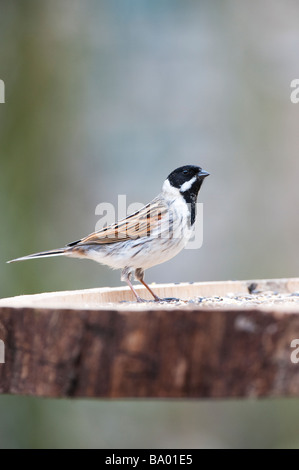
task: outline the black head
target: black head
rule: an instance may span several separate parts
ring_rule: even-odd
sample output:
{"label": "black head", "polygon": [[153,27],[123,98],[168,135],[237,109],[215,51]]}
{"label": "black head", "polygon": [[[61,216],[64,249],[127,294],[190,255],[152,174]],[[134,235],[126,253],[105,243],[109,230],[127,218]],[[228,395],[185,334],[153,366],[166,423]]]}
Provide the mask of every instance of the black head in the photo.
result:
{"label": "black head", "polygon": [[173,171],[168,177],[166,181],[169,182],[170,186],[177,189],[183,197],[189,207],[190,211],[191,221],[191,225],[193,225],[195,221],[196,213],[196,202],[198,194],[204,179],[210,174],[205,171],[200,167],[192,165],[185,165],[187,166],[180,167]]}
{"label": "black head", "polygon": [[168,177],[168,180],[171,185],[172,186],[178,189],[188,202],[190,202],[190,199],[196,199],[204,178],[210,175],[200,167],[192,165],[187,165],[178,168],[171,173]]}

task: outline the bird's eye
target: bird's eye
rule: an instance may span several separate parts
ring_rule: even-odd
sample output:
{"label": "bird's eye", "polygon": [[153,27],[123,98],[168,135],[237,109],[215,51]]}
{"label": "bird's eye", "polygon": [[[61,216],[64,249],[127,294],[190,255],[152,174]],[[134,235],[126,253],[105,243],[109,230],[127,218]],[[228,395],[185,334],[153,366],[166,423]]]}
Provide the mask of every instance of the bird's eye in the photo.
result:
{"label": "bird's eye", "polygon": [[183,169],[183,174],[188,174],[189,171],[186,169],[184,171]]}

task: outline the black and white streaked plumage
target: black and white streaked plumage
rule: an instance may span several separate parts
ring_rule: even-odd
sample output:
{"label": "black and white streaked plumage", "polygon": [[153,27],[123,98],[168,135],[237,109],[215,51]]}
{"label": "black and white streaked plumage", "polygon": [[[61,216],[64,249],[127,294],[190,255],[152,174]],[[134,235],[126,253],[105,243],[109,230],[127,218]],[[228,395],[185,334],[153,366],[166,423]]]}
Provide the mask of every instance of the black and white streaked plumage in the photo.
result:
{"label": "black and white streaked plumage", "polygon": [[138,295],[131,282],[132,274],[135,270],[135,278],[141,282],[150,292],[156,301],[160,300],[144,281],[144,270],[173,258],[177,254],[185,247],[193,232],[196,213],[196,203],[198,194],[204,179],[209,173],[194,165],[185,165],[173,171],[164,182],[161,193],[151,202],[138,211],[118,222],[77,241],[69,244],[63,248],[34,254],[13,260],[8,262],[22,261],[33,258],[63,255],[70,257],[90,259],[109,266],[115,269],[122,269],[122,280],[128,283],[138,302],[143,301]]}

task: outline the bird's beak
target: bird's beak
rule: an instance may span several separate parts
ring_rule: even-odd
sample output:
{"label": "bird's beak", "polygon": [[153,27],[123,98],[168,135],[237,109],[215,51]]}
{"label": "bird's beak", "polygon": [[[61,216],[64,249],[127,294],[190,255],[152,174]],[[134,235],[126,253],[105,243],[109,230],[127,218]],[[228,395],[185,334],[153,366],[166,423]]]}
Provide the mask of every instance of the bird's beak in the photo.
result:
{"label": "bird's beak", "polygon": [[198,173],[198,177],[201,179],[202,179],[210,175],[209,173],[204,170],[202,170]]}

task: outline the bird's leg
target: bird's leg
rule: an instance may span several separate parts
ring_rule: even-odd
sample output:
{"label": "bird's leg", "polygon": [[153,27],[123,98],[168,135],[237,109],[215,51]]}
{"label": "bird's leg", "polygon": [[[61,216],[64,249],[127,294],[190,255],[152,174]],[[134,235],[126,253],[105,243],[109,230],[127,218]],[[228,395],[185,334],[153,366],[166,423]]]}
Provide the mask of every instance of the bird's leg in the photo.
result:
{"label": "bird's leg", "polygon": [[136,298],[137,302],[144,302],[144,300],[138,295],[131,282],[131,280],[132,272],[130,268],[126,267],[122,270],[121,276],[121,280],[126,282],[132,291],[134,295]]}
{"label": "bird's leg", "polygon": [[144,272],[141,268],[137,268],[135,271],[135,277],[138,281],[142,283],[151,294],[157,302],[162,300],[157,296],[147,284],[144,280]]}
{"label": "bird's leg", "polygon": [[175,298],[159,298],[152,290],[147,284],[144,280],[144,272],[142,268],[137,268],[135,271],[135,278],[142,283],[151,294],[154,298],[156,302],[165,302],[179,301],[179,299]]}

